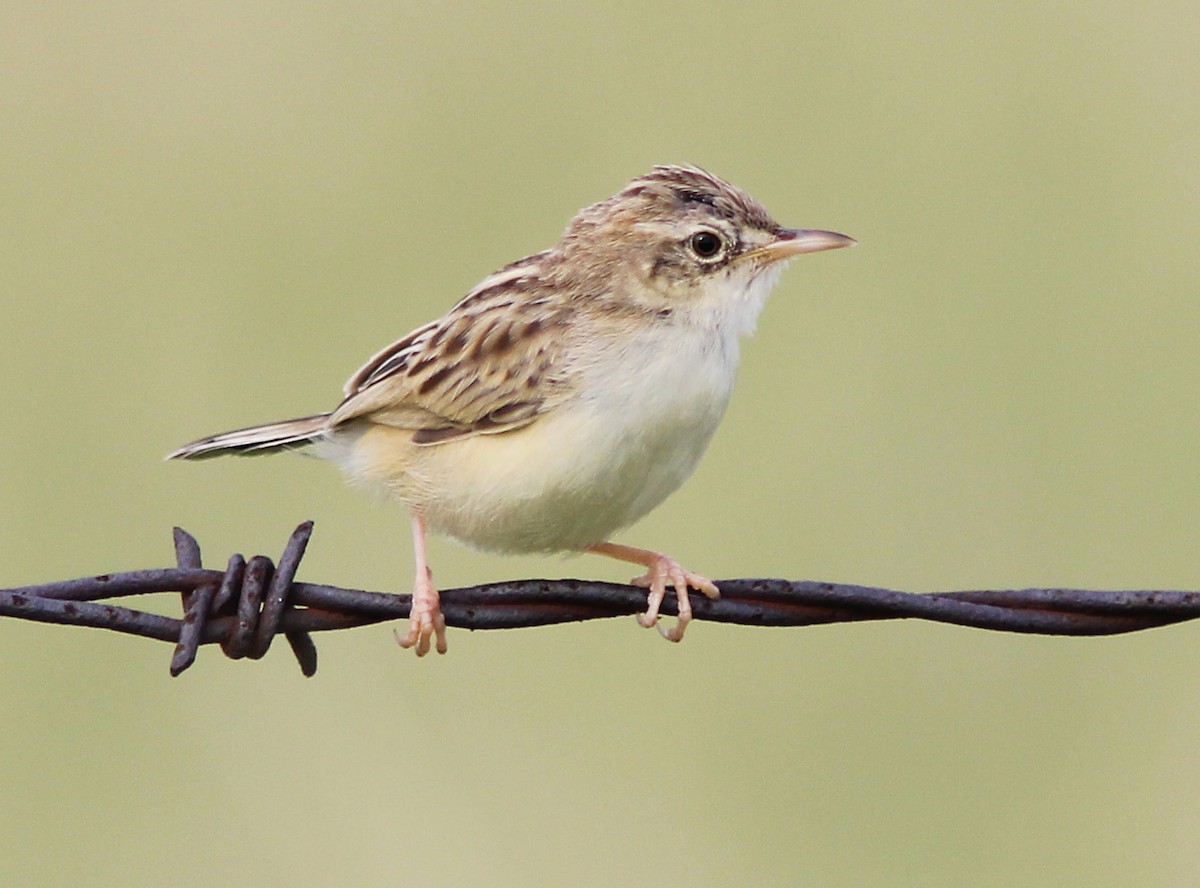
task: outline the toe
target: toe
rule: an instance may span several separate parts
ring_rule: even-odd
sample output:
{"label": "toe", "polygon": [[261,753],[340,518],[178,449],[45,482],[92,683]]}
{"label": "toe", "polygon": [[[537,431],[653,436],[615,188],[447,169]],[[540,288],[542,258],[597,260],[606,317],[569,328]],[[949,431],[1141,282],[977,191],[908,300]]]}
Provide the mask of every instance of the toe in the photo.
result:
{"label": "toe", "polygon": [[633,583],[650,589],[647,599],[647,609],[644,614],[638,615],[637,620],[642,627],[647,628],[657,625],[659,618],[659,611],[666,594],[666,581],[661,570],[653,566],[645,575],[634,579]]}
{"label": "toe", "polygon": [[436,649],[439,654],[445,654],[448,648],[446,637],[446,625],[444,617],[439,610],[433,626],[433,631],[436,638]]}
{"label": "toe", "polygon": [[659,619],[659,611],[665,596],[665,590],[661,591],[653,590],[647,598],[647,608],[646,612],[637,616],[637,620],[640,625],[645,628],[649,628],[656,625]]}
{"label": "toe", "polygon": [[694,574],[688,574],[688,585],[692,588],[700,592],[710,599],[715,600],[720,597],[719,589],[713,582],[702,576]]}

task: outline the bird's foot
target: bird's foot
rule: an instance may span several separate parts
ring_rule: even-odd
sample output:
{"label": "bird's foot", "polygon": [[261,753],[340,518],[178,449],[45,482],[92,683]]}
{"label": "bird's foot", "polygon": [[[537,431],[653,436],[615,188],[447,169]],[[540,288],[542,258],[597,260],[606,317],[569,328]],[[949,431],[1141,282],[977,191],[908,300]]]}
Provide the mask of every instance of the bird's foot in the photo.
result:
{"label": "bird's foot", "polygon": [[[649,589],[647,612],[637,617],[639,624],[644,627],[656,626],[660,634],[669,641],[680,642],[692,617],[692,610],[688,592],[689,588],[695,589],[710,599],[716,599],[720,596],[717,586],[705,577],[686,570],[675,560],[661,553],[648,553],[647,573],[632,580],[632,584]],[[674,626],[667,628],[659,623],[659,610],[665,598],[668,584],[674,587],[679,615]]]}
{"label": "bird's foot", "polygon": [[446,625],[441,609],[437,589],[433,586],[431,573],[427,570],[418,575],[412,597],[409,624],[407,634],[402,637],[396,629],[395,634],[397,642],[403,648],[415,648],[416,656],[421,657],[430,651],[431,641],[436,640],[436,649],[439,654],[445,654],[447,650]]}

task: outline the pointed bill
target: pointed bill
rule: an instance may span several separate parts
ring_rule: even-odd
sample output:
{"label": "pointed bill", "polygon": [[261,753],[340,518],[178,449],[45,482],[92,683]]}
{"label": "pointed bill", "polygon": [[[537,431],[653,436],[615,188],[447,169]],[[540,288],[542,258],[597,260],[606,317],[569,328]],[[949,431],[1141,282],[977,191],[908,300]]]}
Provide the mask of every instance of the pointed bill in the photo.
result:
{"label": "pointed bill", "polygon": [[843,234],[830,231],[813,229],[781,229],[777,234],[776,240],[754,251],[755,255],[762,257],[771,262],[784,260],[803,253],[808,253],[851,246],[857,243],[855,239]]}

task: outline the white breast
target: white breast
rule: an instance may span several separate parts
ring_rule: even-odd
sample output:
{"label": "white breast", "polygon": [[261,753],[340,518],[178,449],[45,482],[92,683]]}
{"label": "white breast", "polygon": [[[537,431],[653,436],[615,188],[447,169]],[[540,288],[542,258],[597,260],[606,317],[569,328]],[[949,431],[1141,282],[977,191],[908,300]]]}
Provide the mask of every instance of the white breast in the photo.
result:
{"label": "white breast", "polygon": [[625,338],[599,355],[584,370],[577,398],[523,429],[502,435],[480,436],[423,450],[421,470],[428,494],[421,503],[431,527],[480,548],[511,552],[579,550],[604,540],[656,507],[691,474],[716,428],[728,402],[738,357],[736,336],[678,327],[650,330]]}

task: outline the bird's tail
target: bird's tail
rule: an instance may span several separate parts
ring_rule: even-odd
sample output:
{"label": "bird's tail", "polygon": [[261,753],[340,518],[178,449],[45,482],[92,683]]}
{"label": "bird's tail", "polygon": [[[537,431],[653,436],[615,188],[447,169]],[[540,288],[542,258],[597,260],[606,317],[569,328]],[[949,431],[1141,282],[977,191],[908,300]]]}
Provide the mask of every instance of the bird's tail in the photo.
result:
{"label": "bird's tail", "polygon": [[312,443],[328,429],[329,413],[281,421],[217,434],[189,443],[167,455],[165,459],[200,459],[232,454],[237,455],[256,455],[301,448]]}

